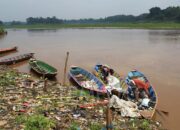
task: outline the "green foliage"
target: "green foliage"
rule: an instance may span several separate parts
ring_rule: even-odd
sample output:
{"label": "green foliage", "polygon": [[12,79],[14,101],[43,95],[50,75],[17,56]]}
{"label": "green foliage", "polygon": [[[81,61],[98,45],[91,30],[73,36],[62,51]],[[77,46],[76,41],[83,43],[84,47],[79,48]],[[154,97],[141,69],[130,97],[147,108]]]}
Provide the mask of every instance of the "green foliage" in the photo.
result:
{"label": "green foliage", "polygon": [[139,128],[143,130],[150,130],[150,124],[148,120],[143,120],[143,121],[140,126]]}
{"label": "green foliage", "polygon": [[73,95],[78,96],[88,96],[89,94],[89,92],[88,91],[80,90],[75,90],[74,92],[73,90]]}
{"label": "green foliage", "polygon": [[169,7],[165,9],[162,10],[158,7],[154,7],[149,10],[150,12],[147,17],[149,19],[147,20],[156,21],[173,21],[177,22],[179,21],[180,13],[180,7],[178,6],[176,7]]}
{"label": "green foliage", "polygon": [[22,124],[26,122],[27,118],[27,116],[23,115],[19,115],[17,116],[16,116],[15,120],[17,124]]}
{"label": "green foliage", "polygon": [[150,14],[148,14],[154,16],[155,15],[159,15],[161,13],[161,9],[158,7],[154,7],[149,10],[150,12]]}
{"label": "green foliage", "polygon": [[[9,26],[9,28],[29,29],[29,31],[31,31],[35,29],[51,29],[68,28],[94,28],[99,27],[106,28],[104,27],[111,28],[117,28],[138,29],[180,29],[180,23],[170,22],[136,22],[132,23],[128,22],[129,23],[107,23],[91,24],[48,24],[44,25],[46,24],[29,25],[23,25]],[[179,16],[179,20],[180,22],[180,18]]]}
{"label": "green foliage", "polygon": [[58,24],[56,23],[61,24],[63,23],[63,20],[59,19],[54,16],[52,18],[50,17],[45,18],[39,17],[36,18],[30,17],[26,19],[27,24]]}
{"label": "green foliage", "polygon": [[100,130],[104,127],[100,124],[96,123],[91,123],[89,127],[90,129],[91,130]]}
{"label": "green foliage", "polygon": [[151,125],[150,120],[145,119],[141,120],[137,119],[131,119],[128,124],[129,129],[136,130],[150,130],[151,129]]}
{"label": "green foliage", "polygon": [[26,121],[25,122],[25,130],[48,130],[53,127],[55,126],[55,125],[54,121],[51,120],[41,115],[33,115],[29,117],[28,117]]}
{"label": "green foliage", "polygon": [[51,120],[41,115],[34,115],[28,116],[24,115],[20,115],[15,118],[16,123],[20,125],[20,124],[24,124],[25,125],[25,129],[23,130],[48,130],[53,127],[55,127],[55,125],[54,121]]}
{"label": "green foliage", "polygon": [[9,71],[1,73],[0,74],[0,86],[4,86],[15,85],[16,84],[16,80],[14,79],[19,75],[14,71]]}
{"label": "green foliage", "polygon": [[4,34],[5,32],[5,30],[4,29],[0,27],[0,35]]}
{"label": "green foliage", "polygon": [[169,7],[165,9],[162,9],[158,7],[153,7],[150,9],[148,14],[142,14],[138,16],[128,15],[120,15],[110,16],[105,18],[95,19],[88,19],[70,20],[62,20],[58,19],[55,17],[50,18],[50,17],[44,18],[40,17],[36,18],[29,17],[31,18],[27,18],[27,24],[60,24],[64,23],[69,24],[97,24],[102,23],[100,24],[109,23],[117,23],[121,22],[121,23],[125,22],[129,22],[150,21],[164,21],[168,22],[173,21],[179,21],[180,11],[180,6],[176,6],[178,7]]}
{"label": "green foliage", "polygon": [[0,19],[0,25],[3,25],[3,23]]}
{"label": "green foliage", "polygon": [[[26,19],[26,22],[14,21],[12,21],[10,25],[5,25],[5,27],[14,28],[18,28],[39,29],[47,29],[68,28],[80,28],[93,27],[91,28],[98,27],[107,27],[128,28],[132,28],[161,29],[178,29],[180,28],[180,24],[176,24],[180,22],[180,6],[171,6],[173,7],[168,7],[164,9],[162,9],[158,7],[153,7],[149,9],[149,13],[145,13],[138,15],[140,16],[128,15],[120,15],[110,16],[105,18],[95,19],[90,18],[90,19],[67,20],[65,20],[59,19],[54,16],[45,18],[39,17],[33,18],[35,17],[30,17]],[[0,34],[5,31],[2,29],[0,29]]]}
{"label": "green foliage", "polygon": [[74,122],[73,121],[68,130],[80,130],[78,123]]}

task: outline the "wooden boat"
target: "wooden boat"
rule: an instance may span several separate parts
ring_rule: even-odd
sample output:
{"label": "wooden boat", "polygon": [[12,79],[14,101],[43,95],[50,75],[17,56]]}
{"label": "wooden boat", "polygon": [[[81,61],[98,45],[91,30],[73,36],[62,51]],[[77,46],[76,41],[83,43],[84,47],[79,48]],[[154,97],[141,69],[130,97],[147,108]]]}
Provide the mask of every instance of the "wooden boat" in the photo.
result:
{"label": "wooden boat", "polygon": [[[122,87],[122,89],[126,94],[127,92],[126,96],[127,95],[125,99],[133,102],[137,102],[134,100],[135,99],[131,97],[131,93],[129,93],[133,91],[130,91],[131,85],[130,87],[128,83],[131,79],[136,78],[144,79],[144,81],[149,83],[149,82],[145,76],[141,72],[137,71],[133,71],[129,72],[127,77],[124,79],[120,77],[120,75],[111,68],[109,66],[100,64],[96,64],[94,68],[94,72],[93,73],[106,85],[106,89],[107,89],[107,85],[108,85],[104,80],[101,67],[104,66],[109,69],[113,70],[115,72],[112,75],[118,79],[119,79],[120,83],[120,87]],[[141,115],[145,118],[152,118],[153,115],[156,109],[156,107],[157,103],[155,90],[154,90],[152,86],[151,88],[151,92],[150,103],[152,104],[151,107],[147,108],[140,110],[142,109],[139,109]],[[118,88],[112,86],[112,91],[115,92],[113,91],[114,89],[118,91]],[[111,93],[116,95],[119,97],[119,98],[123,98],[123,97],[116,94],[120,94],[118,93]],[[138,107],[140,108],[140,106]]]}
{"label": "wooden boat", "polygon": [[17,63],[23,61],[27,60],[33,57],[34,53],[29,53],[25,54],[13,57],[5,59],[0,60],[0,65],[9,65]]}
{"label": "wooden boat", "polygon": [[100,95],[105,95],[107,94],[107,90],[106,90],[104,85],[99,79],[89,72],[79,67],[74,66],[70,68],[69,76],[81,87],[88,90],[96,93]]}
{"label": "wooden boat", "polygon": [[57,74],[57,69],[53,67],[42,61],[38,60],[32,58],[32,59],[29,60],[29,64],[31,68],[32,69],[37,73],[40,75],[42,75],[48,77],[55,77]]}
{"label": "wooden boat", "polygon": [[129,72],[126,78],[126,82],[128,86],[128,89],[129,97],[133,98],[131,94],[132,90],[131,92],[131,86],[130,81],[133,79],[138,79],[149,85],[149,89],[148,89],[150,97],[149,95],[149,97],[150,101],[151,102],[148,102],[152,104],[151,109],[149,109],[141,110],[141,114],[145,115],[143,116],[147,118],[152,118],[156,110],[157,102],[157,96],[156,92],[154,88],[150,83],[146,76],[142,73],[136,70],[133,70]]}
{"label": "wooden boat", "polygon": [[3,54],[9,52],[18,50],[17,49],[16,45],[15,47],[10,48],[0,49],[0,54]]}
{"label": "wooden boat", "polygon": [[[113,90],[114,91],[120,92],[124,92],[127,91],[127,86],[124,79],[115,71],[113,69],[106,65],[98,64],[96,65],[95,65],[93,73],[97,78],[98,76],[98,79],[102,81],[106,86],[106,87],[109,91],[109,92]],[[117,82],[113,84],[114,83],[107,83],[103,77],[102,71],[102,67],[105,67],[109,69],[110,71],[111,69],[112,75],[109,77],[111,77],[111,81],[110,82],[113,82],[113,80]]]}

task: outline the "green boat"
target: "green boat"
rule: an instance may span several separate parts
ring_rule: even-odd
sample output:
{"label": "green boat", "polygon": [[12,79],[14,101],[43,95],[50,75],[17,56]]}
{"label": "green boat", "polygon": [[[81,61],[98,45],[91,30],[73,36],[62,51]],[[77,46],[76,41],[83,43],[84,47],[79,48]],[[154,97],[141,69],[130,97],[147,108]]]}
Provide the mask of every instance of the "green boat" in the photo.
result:
{"label": "green boat", "polygon": [[53,67],[42,61],[31,58],[29,61],[29,64],[32,70],[33,70],[40,75],[47,77],[55,77],[57,74],[57,69]]}

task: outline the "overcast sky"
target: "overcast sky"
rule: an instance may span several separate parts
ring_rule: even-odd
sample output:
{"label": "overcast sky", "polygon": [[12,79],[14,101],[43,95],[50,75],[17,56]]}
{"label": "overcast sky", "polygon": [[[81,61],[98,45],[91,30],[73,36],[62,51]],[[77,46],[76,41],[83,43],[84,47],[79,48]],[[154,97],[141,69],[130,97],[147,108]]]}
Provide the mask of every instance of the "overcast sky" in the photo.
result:
{"label": "overcast sky", "polygon": [[97,18],[115,15],[122,14],[129,14],[138,15],[142,13],[147,13],[150,8],[153,7],[157,6],[163,8],[163,9],[169,6],[180,6],[180,0],[0,0],[0,20],[5,21],[19,20],[24,21],[28,17],[36,17],[43,16],[41,17],[55,16],[59,18],[65,19],[69,19],[90,18]]}

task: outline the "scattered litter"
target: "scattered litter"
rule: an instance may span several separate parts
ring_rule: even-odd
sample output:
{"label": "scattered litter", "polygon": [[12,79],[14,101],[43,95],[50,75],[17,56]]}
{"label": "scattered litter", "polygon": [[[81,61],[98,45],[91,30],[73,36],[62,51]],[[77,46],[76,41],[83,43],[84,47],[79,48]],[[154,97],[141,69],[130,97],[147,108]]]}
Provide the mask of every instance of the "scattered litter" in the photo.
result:
{"label": "scattered litter", "polygon": [[127,101],[120,99],[115,95],[113,95],[110,100],[109,102],[109,106],[110,108],[114,108],[118,111],[121,112],[121,116],[124,117],[139,117],[141,116],[138,110],[138,106],[134,103],[130,101]]}
{"label": "scattered litter", "polygon": [[[54,81],[49,81],[48,79],[47,85],[48,91],[46,92],[43,91],[44,83],[42,79],[38,79],[31,76],[25,73],[21,73],[16,70],[0,66],[0,77],[2,76],[4,80],[0,80],[0,129],[24,129],[25,127],[23,123],[17,123],[17,118],[20,118],[20,122],[24,118],[28,116],[38,115],[42,115],[47,118],[56,122],[56,129],[64,130],[69,129],[69,127],[81,129],[86,129],[91,126],[93,128],[98,127],[94,124],[102,125],[101,129],[106,125],[106,116],[105,112],[107,107],[108,101],[106,98],[98,98],[89,94],[83,90],[79,90],[74,86],[61,86],[58,82]],[[118,124],[115,126],[118,130],[127,122],[126,128],[128,128],[129,119],[123,118],[115,111],[113,111],[113,118],[114,116],[113,124]],[[84,82],[82,83],[88,87],[97,88],[93,80],[88,82]],[[124,110],[123,116],[131,116],[135,117],[134,112],[129,114]],[[118,103],[116,105],[111,101],[114,104],[111,104],[114,108]],[[114,100],[117,100],[115,96]],[[96,122],[95,124],[92,122]]]}

